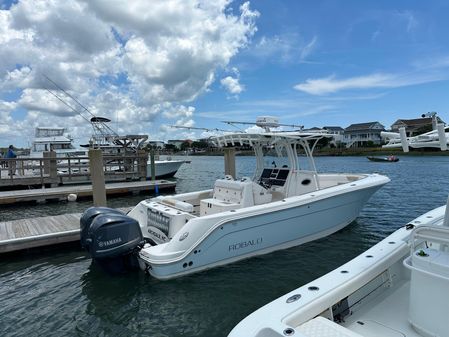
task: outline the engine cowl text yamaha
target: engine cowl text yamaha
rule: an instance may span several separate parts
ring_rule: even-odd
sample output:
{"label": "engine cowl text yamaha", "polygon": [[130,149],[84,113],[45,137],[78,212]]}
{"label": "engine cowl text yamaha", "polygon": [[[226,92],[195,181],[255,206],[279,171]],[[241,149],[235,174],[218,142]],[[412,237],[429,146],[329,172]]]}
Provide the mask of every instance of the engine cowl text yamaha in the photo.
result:
{"label": "engine cowl text yamaha", "polygon": [[138,222],[134,219],[117,210],[105,207],[91,207],[84,212],[80,220],[81,242],[81,246],[87,250],[94,261],[107,271],[114,273],[122,273],[126,271],[138,268],[137,252],[142,248],[145,242]]}

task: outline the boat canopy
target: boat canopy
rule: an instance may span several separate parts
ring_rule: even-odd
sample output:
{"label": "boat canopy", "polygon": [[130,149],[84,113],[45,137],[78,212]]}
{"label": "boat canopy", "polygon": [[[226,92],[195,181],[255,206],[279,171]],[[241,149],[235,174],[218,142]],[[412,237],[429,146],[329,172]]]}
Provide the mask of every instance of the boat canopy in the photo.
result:
{"label": "boat canopy", "polygon": [[303,148],[308,159],[310,170],[316,173],[316,168],[312,154],[315,147],[319,140],[325,138],[331,138],[334,136],[324,131],[311,132],[301,131],[289,131],[287,132],[244,133],[230,133],[212,137],[211,141],[219,147],[227,147],[248,145],[253,147],[256,157],[256,176],[260,175],[264,167],[263,156],[263,147],[269,147],[274,148],[278,156],[281,157],[284,149],[289,161],[289,166],[291,170],[296,171],[300,169],[298,161],[298,157],[297,153],[298,145]]}

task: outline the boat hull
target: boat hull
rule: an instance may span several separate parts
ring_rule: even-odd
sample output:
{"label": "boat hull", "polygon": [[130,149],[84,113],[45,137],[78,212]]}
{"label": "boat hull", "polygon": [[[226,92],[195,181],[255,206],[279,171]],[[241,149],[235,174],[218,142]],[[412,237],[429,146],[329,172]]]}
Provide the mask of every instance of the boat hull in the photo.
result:
{"label": "boat hull", "polygon": [[[349,191],[328,197],[314,197],[313,193],[309,195],[311,201],[304,202],[302,198],[294,197],[270,204],[257,211],[251,210],[235,211],[236,216],[218,220],[211,231],[205,235],[185,254],[176,258],[161,259],[156,260],[151,252],[155,247],[141,250],[140,256],[150,274],[159,279],[169,279],[215,267],[251,257],[295,246],[324,237],[341,229],[349,224],[357,217],[363,206],[371,196],[381,185],[367,188]],[[165,245],[173,244],[172,250],[176,250],[177,240],[174,239]]]}
{"label": "boat hull", "polygon": [[390,162],[390,163],[394,162],[398,162],[400,160],[397,158],[391,158],[393,159],[388,158],[372,157],[368,157],[366,158],[370,160],[370,161],[379,162]]}
{"label": "boat hull", "polygon": [[[159,161],[155,161],[155,167],[156,171],[155,173],[155,177],[159,179],[162,178],[168,178],[173,177],[184,162],[185,161],[179,160],[157,160]],[[149,161],[147,164],[147,178],[151,179],[152,177],[151,164]]]}

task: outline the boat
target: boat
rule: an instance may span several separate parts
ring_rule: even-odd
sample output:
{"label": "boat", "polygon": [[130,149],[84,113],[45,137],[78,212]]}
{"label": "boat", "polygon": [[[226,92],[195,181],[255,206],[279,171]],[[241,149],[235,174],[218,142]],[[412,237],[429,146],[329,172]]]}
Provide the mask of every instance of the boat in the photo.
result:
{"label": "boat", "polygon": [[[272,132],[268,130],[262,133],[228,133],[212,138],[216,145],[225,149],[231,146],[252,146],[256,156],[256,165],[253,177],[235,177],[228,175],[215,181],[212,189],[169,196],[160,196],[142,201],[126,215],[118,214],[113,210],[105,208],[88,208],[80,219],[82,246],[86,248],[96,263],[103,266],[136,265],[158,279],[165,280],[205,270],[255,256],[291,247],[324,237],[345,227],[356,218],[366,202],[380,187],[389,182],[389,178],[378,174],[332,173],[318,173],[311,153],[320,139],[332,136],[324,132]],[[276,153],[280,158],[273,161],[272,153]],[[298,156],[297,152],[301,148],[305,156]]]}
{"label": "boat", "polygon": [[[30,150],[29,157],[38,159],[44,157],[44,152],[54,151],[55,152],[58,164],[58,174],[63,175],[69,174],[68,161],[69,157],[71,162],[75,167],[71,168],[72,173],[89,173],[89,163],[86,158],[88,155],[86,150],[77,148],[73,144],[73,139],[66,133],[66,129],[62,127],[36,127],[35,134]],[[40,170],[33,169],[31,174],[40,174]],[[76,180],[85,179],[82,177],[77,177]]]}
{"label": "boat", "polygon": [[367,159],[371,160],[369,161],[380,162],[398,162],[399,160],[400,159],[395,156],[381,157],[368,156]]}
{"label": "boat", "polygon": [[[103,151],[104,155],[127,155],[135,152],[143,147],[148,137],[147,135],[129,135],[121,136],[115,130],[108,125],[112,121],[106,117],[96,116],[85,106],[49,77],[44,74],[48,87],[44,87],[47,91],[73,111],[81,116],[84,120],[89,121],[93,129],[93,133],[88,143],[80,146],[86,148],[99,148]],[[170,160],[159,160],[155,161],[155,178],[166,178],[173,177],[184,162],[180,160]],[[147,179],[151,179],[153,176],[150,159],[147,163]],[[120,170],[122,165],[118,165],[116,169]],[[86,151],[83,152],[87,157]],[[51,151],[49,149],[44,151]]]}
{"label": "boat", "polygon": [[[104,154],[110,156],[133,154],[145,147],[148,137],[147,135],[119,135],[107,124],[111,122],[109,118],[94,116],[89,119],[93,129],[93,133],[89,142],[89,144],[82,145],[82,147],[91,148],[100,148]],[[154,162],[155,166],[155,179],[170,178],[174,176],[185,161],[183,160],[172,160],[171,158],[163,159],[156,158]],[[151,159],[149,159],[147,163],[147,179],[152,179]]]}
{"label": "boat", "polygon": [[405,128],[403,127],[399,128],[399,132],[381,132],[381,137],[387,140],[386,144],[381,147],[386,148],[402,148],[404,152],[408,152],[410,148],[437,148],[444,151],[448,148],[449,140],[449,127],[442,123],[438,123],[435,114],[430,115],[433,120],[432,124],[433,130],[413,137],[407,137]]}
{"label": "boat", "polygon": [[[229,337],[249,336],[262,337],[290,336],[301,337],[334,336],[370,337],[374,336],[409,337],[449,336],[449,249],[449,198],[447,204],[432,210],[407,223],[377,244],[355,258],[325,275],[286,294],[257,310],[245,318],[230,332]],[[445,149],[446,140],[442,139],[440,148]],[[407,148],[411,140],[405,140]]]}
{"label": "boat", "polygon": [[77,149],[73,144],[73,140],[70,136],[66,134],[66,129],[62,127],[37,127],[35,130],[35,135],[30,150],[30,157],[35,158],[43,158],[43,153],[49,151],[54,151],[57,158],[61,158],[81,156],[87,156],[86,151],[82,149]]}
{"label": "boat", "polygon": [[[81,148],[76,148],[73,143],[73,139],[66,133],[66,129],[62,127],[37,127],[35,130],[35,137],[32,142],[30,150],[30,158],[44,158],[44,152],[54,151],[61,166],[58,170],[58,174],[68,174],[67,158],[77,167],[71,169],[73,174],[80,171],[84,173],[89,173],[88,148],[100,148],[105,156],[111,156],[132,154],[143,147],[143,142],[149,137],[145,135],[128,135],[124,136],[112,135],[106,136],[104,133],[102,137],[97,134],[93,134],[90,144],[81,145]],[[155,178],[157,179],[173,177],[185,161],[183,160],[173,160],[168,158],[163,160],[159,159],[155,159]],[[147,179],[152,179],[151,162],[149,159],[147,165]],[[100,117],[94,117],[91,122],[95,123],[106,122],[110,120]],[[77,177],[77,180],[81,182],[89,177]]]}
{"label": "boat", "polygon": [[383,336],[400,337],[449,336],[448,314],[449,310],[449,254],[446,248],[449,243],[449,229],[447,221],[443,227],[446,206],[442,206],[418,217],[352,260],[321,277],[286,294],[257,310],[245,318],[230,332],[229,337],[282,337],[286,336],[305,337],[328,336],[365,337]]}

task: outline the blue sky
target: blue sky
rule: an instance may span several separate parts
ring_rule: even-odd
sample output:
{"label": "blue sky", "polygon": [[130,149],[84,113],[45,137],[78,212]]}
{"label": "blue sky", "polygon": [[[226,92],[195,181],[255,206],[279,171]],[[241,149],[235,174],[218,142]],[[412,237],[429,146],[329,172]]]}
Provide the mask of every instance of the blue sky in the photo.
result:
{"label": "blue sky", "polygon": [[[214,86],[213,92],[200,98],[197,105],[198,114],[216,115],[220,112],[244,116],[249,119],[257,113],[277,115],[286,122],[294,122],[310,126],[339,125],[345,127],[349,124],[377,120],[388,127],[398,118],[417,118],[423,113],[436,110],[443,119],[447,119],[449,86],[448,79],[449,62],[448,19],[449,7],[447,2],[394,1],[256,1],[253,7],[261,13],[257,23],[258,32],[254,35],[252,46],[238,54],[230,63],[239,69],[241,83],[246,89],[234,99],[226,98],[226,93],[219,90],[219,83]],[[278,45],[265,52],[257,47],[264,38]],[[210,122],[206,120],[196,122],[202,127]]]}
{"label": "blue sky", "polygon": [[388,128],[398,118],[418,118],[423,112],[436,111],[443,120],[448,121],[449,57],[448,25],[449,3],[445,1],[226,1],[168,0],[134,1],[132,6],[118,0],[113,7],[105,0],[55,2],[47,0],[24,0],[15,2],[1,2],[0,19],[0,118],[0,147],[12,143],[25,147],[32,139],[33,129],[37,126],[65,126],[78,143],[85,143],[90,134],[90,126],[75,112],[63,105],[45,89],[55,90],[42,76],[49,76],[97,115],[109,117],[120,133],[146,133],[153,139],[194,138],[207,135],[202,132],[174,129],[169,125],[178,125],[211,128],[226,128],[221,120],[254,121],[258,115],[274,115],[282,122],[313,126],[347,126],[353,123],[379,121]]}

